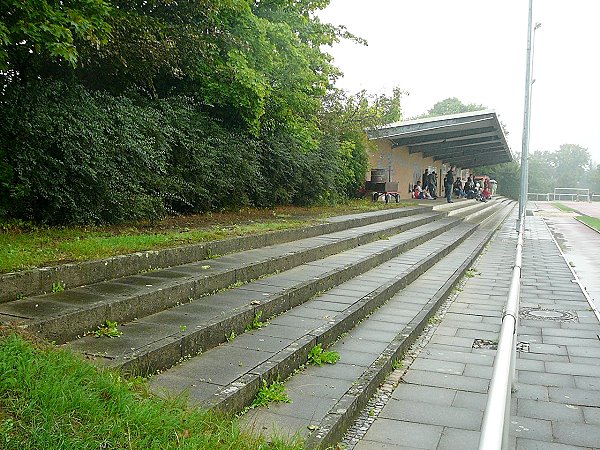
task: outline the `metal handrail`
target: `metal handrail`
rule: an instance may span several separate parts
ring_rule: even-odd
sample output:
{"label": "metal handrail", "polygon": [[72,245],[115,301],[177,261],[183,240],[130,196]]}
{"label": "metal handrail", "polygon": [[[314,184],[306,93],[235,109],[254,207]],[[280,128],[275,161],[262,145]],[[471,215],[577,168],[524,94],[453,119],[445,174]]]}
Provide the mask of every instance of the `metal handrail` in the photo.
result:
{"label": "metal handrail", "polygon": [[489,450],[508,449],[511,393],[515,377],[516,353],[521,271],[523,244],[524,219],[519,226],[515,260],[507,302],[503,315],[498,347],[488,394],[488,399],[483,419],[481,434],[479,445],[479,450]]}

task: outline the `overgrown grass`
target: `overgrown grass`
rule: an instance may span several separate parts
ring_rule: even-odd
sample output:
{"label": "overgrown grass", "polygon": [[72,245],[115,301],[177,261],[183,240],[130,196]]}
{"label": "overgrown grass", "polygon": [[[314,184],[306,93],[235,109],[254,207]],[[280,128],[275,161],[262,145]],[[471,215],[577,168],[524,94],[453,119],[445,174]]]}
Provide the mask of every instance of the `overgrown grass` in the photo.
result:
{"label": "overgrown grass", "polygon": [[280,207],[266,210],[254,209],[246,209],[235,212],[188,216],[170,217],[159,223],[154,224],[142,223],[105,227],[42,227],[21,222],[9,223],[0,223],[0,273],[27,269],[68,262],[100,259],[117,255],[210,241],[234,237],[302,227],[318,223],[328,216],[412,205],[416,203],[387,204],[375,203],[364,200],[356,200],[344,205],[306,208],[294,207]]}
{"label": "overgrown grass", "polygon": [[600,219],[595,217],[587,216],[577,216],[576,219],[577,219],[591,227],[600,232]]}
{"label": "overgrown grass", "polygon": [[8,450],[59,449],[63,450],[132,449],[237,449],[241,450],[264,449],[299,450],[303,448],[301,442],[268,441],[240,430],[236,421],[199,410],[188,410],[180,398],[171,401],[158,399],[148,394],[143,383],[138,380],[126,380],[111,372],[102,372],[67,352],[57,350],[52,347],[33,344],[14,334],[0,334],[0,448]]}
{"label": "overgrown grass", "polygon": [[561,203],[557,202],[553,202],[552,205],[558,209],[564,212],[575,212],[575,210]]}

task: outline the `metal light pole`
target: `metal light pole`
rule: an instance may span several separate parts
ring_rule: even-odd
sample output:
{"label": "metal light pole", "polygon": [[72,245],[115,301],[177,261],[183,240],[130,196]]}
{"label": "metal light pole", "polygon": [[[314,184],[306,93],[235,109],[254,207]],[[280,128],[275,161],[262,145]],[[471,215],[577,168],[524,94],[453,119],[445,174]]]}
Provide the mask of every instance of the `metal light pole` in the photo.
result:
{"label": "metal light pole", "polygon": [[528,186],[528,161],[529,139],[530,115],[530,111],[531,89],[532,85],[531,81],[532,61],[532,34],[533,30],[532,23],[532,4],[533,0],[529,0],[528,36],[527,41],[526,75],[525,92],[524,121],[522,139],[521,170],[521,181],[519,203],[519,213],[517,227],[519,231],[520,224],[524,219],[526,211]]}

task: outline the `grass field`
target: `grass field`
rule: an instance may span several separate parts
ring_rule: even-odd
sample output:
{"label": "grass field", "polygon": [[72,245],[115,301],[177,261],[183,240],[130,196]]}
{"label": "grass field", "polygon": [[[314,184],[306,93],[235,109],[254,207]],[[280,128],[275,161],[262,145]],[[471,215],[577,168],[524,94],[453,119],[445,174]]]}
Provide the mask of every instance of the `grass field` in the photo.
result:
{"label": "grass field", "polygon": [[240,429],[237,419],[220,417],[197,409],[193,410],[185,408],[183,399],[162,400],[148,394],[143,380],[135,379],[127,380],[112,372],[102,372],[75,356],[45,344],[33,343],[9,331],[0,329],[0,449],[7,450],[61,449],[68,450],[128,449],[253,450],[299,450],[304,448],[299,440],[276,440],[271,442]]}
{"label": "grass field", "polygon": [[564,212],[575,212],[575,210],[561,203],[557,202],[553,202],[552,205],[558,209]]}
{"label": "grass field", "polygon": [[600,232],[600,219],[598,218],[593,217],[589,216],[577,216],[576,218],[582,222],[593,228],[599,232]]}
{"label": "grass field", "polygon": [[15,271],[76,261],[99,259],[117,255],[209,241],[233,237],[301,227],[317,223],[329,216],[405,206],[412,203],[388,204],[363,200],[356,200],[343,205],[323,207],[279,207],[268,209],[247,208],[236,212],[226,212],[187,216],[170,217],[156,223],[140,223],[101,227],[43,227],[22,223],[0,223],[0,273]]}

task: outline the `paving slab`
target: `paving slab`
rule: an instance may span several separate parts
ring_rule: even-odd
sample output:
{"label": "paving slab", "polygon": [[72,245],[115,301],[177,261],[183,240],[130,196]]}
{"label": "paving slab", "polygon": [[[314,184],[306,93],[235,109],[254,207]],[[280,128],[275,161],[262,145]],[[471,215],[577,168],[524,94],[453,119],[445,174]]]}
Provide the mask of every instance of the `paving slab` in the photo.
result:
{"label": "paving slab", "polygon": [[[510,432],[510,447],[520,449],[579,449],[600,448],[600,339],[600,325],[579,284],[573,282],[573,276],[544,222],[540,218],[528,217],[526,223],[521,292],[522,306],[542,310],[564,311],[572,314],[573,320],[529,320],[523,316],[518,340],[530,346],[517,354],[517,384],[512,396]],[[474,338],[497,340],[500,327],[500,313],[506,301],[507,283],[512,267],[516,237],[514,222],[508,219],[477,264],[478,275],[467,280],[452,305],[448,307],[437,331],[433,332],[407,369],[401,369],[402,381],[393,392],[389,401],[358,443],[348,448],[376,448],[371,443],[386,442],[390,445],[400,445],[392,425],[412,426],[441,427],[440,441],[427,447],[418,441],[415,448],[449,448],[478,449],[480,428],[474,425],[479,420],[487,402],[487,388],[491,376],[495,350],[470,348]]]}
{"label": "paving slab", "polygon": [[[466,241],[438,264],[428,267],[429,270],[406,288],[397,294],[363,322],[333,345],[331,349],[339,352],[343,363],[352,363],[356,366],[364,365],[365,372],[322,420],[318,430],[311,434],[309,443],[321,439],[320,434],[329,432],[330,427],[342,426],[344,419],[337,419],[348,415],[349,410],[356,408],[357,400],[365,392],[363,384],[367,382],[370,373],[377,373],[381,364],[391,364],[392,360],[388,359],[390,344],[385,347],[378,344],[384,344],[396,335],[396,339],[401,339],[413,332],[403,330],[407,323],[419,317],[426,321],[428,316],[422,315],[432,301],[432,297],[436,298],[444,291],[446,296],[453,284],[448,284],[458,269],[465,270],[470,266],[471,256],[477,248],[482,246],[490,232],[486,231],[481,233],[475,232],[472,239]],[[462,371],[464,364],[447,361],[432,360],[422,363],[429,368],[444,372]],[[433,254],[431,250],[422,246],[409,253],[417,259]],[[280,406],[282,413],[287,416],[291,416],[300,403]],[[309,410],[313,410],[316,418],[319,412],[309,401],[300,400]],[[396,258],[385,265],[391,267],[395,266],[404,271],[406,264],[396,264]],[[292,384],[306,376],[302,372],[292,378]],[[428,285],[437,287],[433,289],[410,289],[415,286],[421,287]],[[334,374],[337,366],[330,366],[329,370]],[[390,313],[401,320],[390,320]],[[470,264],[464,267],[460,264],[465,264],[465,260]],[[468,339],[469,348],[473,339]],[[385,332],[380,329],[383,325]]]}

